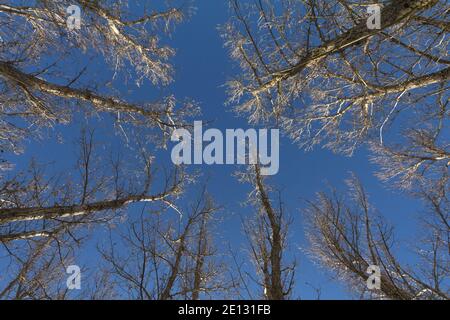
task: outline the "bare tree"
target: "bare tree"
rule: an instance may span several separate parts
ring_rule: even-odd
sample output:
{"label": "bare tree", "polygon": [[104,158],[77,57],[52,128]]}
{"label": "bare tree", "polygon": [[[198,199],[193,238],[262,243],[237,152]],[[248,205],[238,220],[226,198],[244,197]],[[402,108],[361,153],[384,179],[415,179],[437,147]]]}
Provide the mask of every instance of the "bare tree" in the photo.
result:
{"label": "bare tree", "polygon": [[[82,271],[89,279],[79,294],[75,295],[67,289],[65,281],[67,277],[65,270],[76,258],[85,244],[100,226],[122,219],[127,210],[134,204],[143,203],[152,203],[157,207],[167,207],[177,210],[174,201],[181,194],[184,175],[176,170],[165,177],[156,177],[153,167],[153,159],[143,148],[139,158],[132,154],[133,162],[119,153],[115,156],[105,157],[94,139],[94,131],[84,130],[76,143],[80,148],[74,170],[57,173],[51,165],[42,165],[33,160],[26,171],[1,176],[0,203],[0,263],[3,275],[0,290],[0,299],[60,299],[93,297],[98,298],[113,297],[115,294],[104,275],[94,273],[90,276],[88,270]],[[158,183],[160,191],[157,191],[154,181]]]}
{"label": "bare tree", "polygon": [[[447,1],[415,1],[411,0],[387,1],[378,4],[381,8],[381,28],[368,28],[366,8],[374,3],[369,1],[290,1],[259,0],[254,2],[230,0],[233,17],[221,30],[232,58],[240,64],[242,74],[229,82],[229,102],[236,105],[236,111],[248,116],[249,121],[267,123],[278,126],[295,141],[307,149],[319,144],[338,152],[351,155],[357,146],[367,142],[372,152],[372,161],[380,166],[378,177],[423,200],[429,205],[430,211],[424,218],[424,231],[432,248],[425,252],[435,252],[436,260],[448,245],[448,167],[449,163],[448,120],[448,82],[450,74],[448,54],[449,9]],[[389,277],[393,271],[399,279],[386,279],[384,295],[393,298],[413,299],[422,291],[433,297],[447,298],[447,292],[438,286],[447,267],[441,260],[426,270],[434,270],[436,275],[427,275],[426,280],[434,279],[432,284],[411,273],[406,280],[401,278],[405,269],[400,267],[390,248],[390,231],[385,224],[359,224],[375,218],[363,209],[368,207],[361,188],[356,188],[359,206],[356,211],[347,210],[341,202],[322,194],[308,211],[313,218],[310,233],[313,250],[325,264],[336,266],[340,274],[350,274],[353,278],[366,277],[365,268],[376,260],[386,263],[384,276]],[[359,237],[361,227],[365,227],[367,240],[364,245]],[[375,232],[380,239],[370,240]]]}
{"label": "bare tree", "polygon": [[81,299],[111,299],[117,297],[117,293],[113,289],[113,284],[105,273],[99,273],[79,265],[81,274],[80,290],[70,290],[66,282],[69,276],[66,272],[69,266],[74,264],[77,266],[77,253],[86,241],[88,234],[82,235],[73,227],[69,233],[61,227],[58,231],[53,229],[51,237],[36,237],[14,242],[2,242],[0,250],[2,254],[0,261],[2,268],[2,275],[0,279],[0,299],[52,300]]}
{"label": "bare tree", "polygon": [[[136,221],[131,223],[127,231],[120,236],[121,240],[117,241],[112,237],[108,247],[100,249],[103,257],[107,263],[107,271],[118,288],[126,289],[129,294],[129,298],[143,300],[196,299],[210,297],[226,289],[223,275],[225,266],[220,263],[215,250],[211,230],[211,222],[216,209],[211,200],[204,192],[190,209],[188,215],[177,216],[173,219],[162,218],[167,215],[163,211],[148,212],[144,210]],[[117,248],[125,245],[127,255]]]}
{"label": "bare tree", "polygon": [[450,142],[448,139],[448,125],[447,127],[449,113],[448,108],[449,101],[443,92],[438,94],[438,109],[431,106],[425,105],[423,113],[423,123],[412,126],[405,129],[401,143],[393,143],[388,146],[383,146],[377,143],[371,143],[370,147],[373,152],[372,161],[380,167],[380,171],[376,175],[382,180],[388,182],[395,182],[395,186],[407,191],[417,192],[417,190],[426,186],[435,185],[438,190],[439,186],[448,182],[448,168],[450,164]]}
{"label": "bare tree", "polygon": [[42,166],[33,161],[27,171],[8,177],[3,177],[0,192],[0,241],[5,242],[36,237],[52,237],[54,231],[61,228],[97,222],[107,221],[109,216],[108,212],[112,212],[123,209],[134,203],[145,202],[158,202],[165,206],[174,207],[172,202],[182,191],[183,174],[176,170],[168,176],[160,191],[153,191],[154,171],[152,167],[152,157],[144,150],[141,154],[140,168],[129,168],[119,156],[109,159],[109,167],[100,156],[95,144],[92,131],[83,131],[78,143],[81,151],[77,163],[79,174],[78,178],[67,174],[47,174]]}
{"label": "bare tree", "polygon": [[[349,203],[334,191],[331,195],[324,193],[319,193],[316,200],[310,202],[305,214],[309,222],[307,232],[311,245],[310,253],[322,265],[333,272],[347,284],[355,292],[360,292],[362,296],[377,298],[398,299],[449,299],[449,290],[447,280],[449,275],[448,246],[448,222],[440,221],[439,227],[445,234],[446,238],[442,237],[442,232],[436,232],[436,228],[427,228],[421,245],[417,245],[418,263],[412,267],[403,265],[396,256],[395,249],[397,245],[394,238],[394,229],[387,224],[381,216],[376,214],[370,205],[365,191],[358,180],[354,176],[348,181],[349,187]],[[380,290],[369,291],[366,285],[367,269],[371,264],[379,267],[381,271],[381,285]],[[448,200],[444,200],[436,206],[431,206],[430,215],[434,215],[439,218],[441,211],[448,207]]]}
{"label": "bare tree", "polygon": [[[132,81],[138,86],[148,79],[154,86],[166,85],[172,81],[172,67],[169,62],[175,51],[163,43],[175,25],[183,20],[189,12],[189,6],[151,8],[148,3],[140,2],[141,10],[131,10],[127,1],[52,1],[42,0],[31,3],[27,1],[3,1],[0,8],[0,153],[21,153],[24,140],[38,139],[43,127],[54,127],[58,124],[66,124],[78,116],[107,115],[112,116],[115,126],[127,139],[131,135],[162,144],[173,129],[184,124],[182,119],[186,112],[193,113],[195,108],[190,102],[179,108],[177,99],[171,95],[148,102],[137,102],[115,88],[114,80]],[[65,278],[64,267],[89,236],[95,225],[109,222],[134,203],[157,203],[161,206],[175,208],[173,201],[179,196],[184,176],[178,169],[156,178],[152,157],[137,138],[126,143],[134,155],[125,160],[122,155],[107,157],[101,154],[92,132],[84,131],[78,144],[80,150],[74,172],[68,167],[65,172],[55,173],[52,164],[43,165],[34,159],[26,170],[4,171],[13,167],[6,160],[0,159],[0,239],[5,263],[11,276],[4,278],[6,286],[0,290],[0,298],[63,299],[67,297],[67,289],[60,281]],[[68,27],[69,7],[74,5],[81,9],[81,29],[72,29]],[[85,291],[82,296],[106,297],[111,294],[106,284],[103,289]],[[99,277],[93,282],[106,283],[105,278]]]}
{"label": "bare tree", "polygon": [[[40,240],[34,241],[26,241],[25,243],[15,244],[2,243],[2,249],[11,254],[2,257],[1,262],[5,267],[2,273],[2,285],[0,288],[0,299],[46,299],[60,297],[64,291],[58,284],[63,277],[64,270],[57,267],[60,261],[56,250],[48,250],[54,241],[54,238],[40,238]],[[66,253],[62,257],[66,257]]]}

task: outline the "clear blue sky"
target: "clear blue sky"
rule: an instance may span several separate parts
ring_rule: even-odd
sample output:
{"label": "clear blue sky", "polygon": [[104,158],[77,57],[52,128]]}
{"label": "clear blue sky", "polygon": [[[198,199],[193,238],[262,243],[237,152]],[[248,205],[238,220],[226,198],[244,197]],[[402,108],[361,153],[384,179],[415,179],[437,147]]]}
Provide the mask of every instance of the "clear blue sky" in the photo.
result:
{"label": "clear blue sky", "polygon": [[[416,231],[415,214],[419,208],[416,202],[397,193],[386,189],[374,176],[377,168],[369,164],[367,154],[362,148],[351,158],[335,155],[328,151],[317,148],[310,152],[306,153],[283,137],[280,146],[280,169],[278,174],[268,180],[276,187],[282,190],[282,197],[288,212],[295,218],[290,230],[292,242],[291,253],[296,255],[298,262],[295,297],[306,299],[315,299],[315,292],[306,283],[322,289],[322,299],[343,299],[352,297],[343,286],[330,278],[326,271],[314,265],[301,249],[307,247],[299,210],[305,205],[302,199],[312,199],[315,193],[326,188],[326,181],[338,187],[344,187],[344,181],[352,170],[358,175],[367,189],[372,203],[396,226],[397,236],[400,240],[412,238]],[[231,111],[231,107],[223,105],[226,99],[224,83],[239,71],[234,68],[218,32],[217,27],[226,21],[229,13],[227,1],[213,0],[196,0],[197,11],[190,20],[178,26],[170,41],[171,45],[176,48],[177,54],[173,61],[176,73],[174,83],[163,90],[165,94],[174,93],[178,98],[189,97],[200,103],[202,114],[197,120],[212,121],[210,126],[221,129],[246,128],[250,127],[243,118],[239,118]],[[237,181],[232,175],[238,168],[230,165],[214,166],[193,166],[189,169],[201,169],[204,177],[208,177],[208,190],[218,204],[224,207],[220,214],[224,216],[223,226],[219,228],[222,238],[228,240],[237,251],[245,245],[245,237],[242,235],[239,214],[245,217],[253,214],[250,208],[242,206],[250,187]],[[73,154],[72,146],[68,144],[57,144],[53,136],[48,140],[31,144],[27,147],[25,156],[14,160],[19,166],[24,163],[33,155],[42,160],[58,160],[60,167],[69,162]],[[150,88],[151,84],[147,82],[139,89],[127,87],[120,83],[116,84],[124,92],[133,89],[133,98],[139,100],[154,99],[159,93]],[[65,142],[71,142],[79,133],[77,123],[60,129]],[[170,149],[158,151],[158,162],[163,163],[170,160]],[[106,128],[100,138],[116,144],[119,138],[105,133]],[[96,254],[93,246],[82,254],[87,261]],[[406,259],[410,248],[405,247],[400,257]],[[108,74],[104,70],[102,76]],[[44,156],[42,149],[47,151]]]}

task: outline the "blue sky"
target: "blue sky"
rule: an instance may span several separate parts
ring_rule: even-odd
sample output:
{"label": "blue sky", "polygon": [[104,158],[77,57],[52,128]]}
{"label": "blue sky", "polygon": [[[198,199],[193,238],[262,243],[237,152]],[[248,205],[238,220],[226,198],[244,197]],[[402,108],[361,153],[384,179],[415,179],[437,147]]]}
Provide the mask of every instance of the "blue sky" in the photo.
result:
{"label": "blue sky", "polygon": [[[300,211],[305,204],[303,199],[312,199],[315,193],[327,188],[327,182],[338,187],[344,187],[344,180],[349,177],[349,172],[354,171],[362,181],[368,192],[372,203],[396,227],[398,240],[411,239],[417,231],[415,218],[420,208],[417,202],[383,186],[374,176],[377,168],[369,163],[367,154],[363,148],[359,149],[353,157],[340,156],[319,148],[309,152],[302,151],[287,138],[282,137],[280,144],[280,168],[279,173],[267,180],[282,191],[282,199],[286,206],[287,212],[295,219],[290,230],[292,239],[291,254],[295,255],[298,262],[295,297],[305,299],[314,299],[317,295],[307,283],[321,289],[321,299],[346,299],[352,297],[343,285],[331,279],[326,271],[314,265],[300,248],[307,248]],[[217,27],[227,21],[229,12],[227,1],[213,0],[198,0],[194,2],[197,8],[196,13],[187,21],[178,26],[169,42],[177,51],[176,57],[172,60],[175,68],[175,82],[165,89],[155,89],[146,81],[139,89],[130,83],[129,87],[120,82],[116,84],[122,92],[132,91],[133,98],[140,100],[153,99],[157,96],[173,93],[178,98],[192,98],[200,104],[202,115],[195,120],[211,121],[210,127],[221,129],[250,128],[245,119],[233,114],[231,106],[225,106],[226,96],[224,84],[238,72],[225,49]],[[253,215],[252,209],[242,205],[251,187],[238,182],[233,173],[240,168],[230,165],[197,166],[193,165],[188,170],[200,170],[208,183],[209,192],[223,209],[220,213],[224,220],[219,229],[221,238],[229,242],[237,250],[245,246],[245,240],[240,223],[240,216],[248,217]],[[71,142],[76,138],[79,132],[79,123],[57,129],[65,143],[57,143],[53,132],[50,139],[31,143],[27,146],[25,156],[13,160],[21,167],[33,155],[42,160],[58,160],[58,167],[64,168],[71,160],[73,153]],[[89,120],[93,125],[99,127],[99,140],[106,140],[118,148],[121,138],[109,132],[110,124],[106,121]],[[157,151],[157,162],[164,163],[170,160],[170,149]],[[84,261],[88,261],[96,255],[93,243],[82,255]],[[409,258],[409,249],[406,245],[400,252],[400,260]],[[102,70],[101,76],[106,76],[109,71]],[[194,196],[195,191],[190,191],[189,195]]]}

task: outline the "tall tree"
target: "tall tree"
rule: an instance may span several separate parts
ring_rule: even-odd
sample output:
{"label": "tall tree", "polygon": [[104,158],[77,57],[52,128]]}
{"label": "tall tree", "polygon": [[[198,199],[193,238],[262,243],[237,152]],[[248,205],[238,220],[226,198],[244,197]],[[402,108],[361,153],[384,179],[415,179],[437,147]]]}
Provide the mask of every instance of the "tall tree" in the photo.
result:
{"label": "tall tree", "polygon": [[[442,117],[447,118],[448,82],[450,75],[448,52],[449,10],[447,1],[402,0],[381,2],[381,25],[379,29],[368,28],[366,9],[373,1],[352,1],[330,0],[325,1],[259,0],[254,2],[231,0],[231,5],[234,15],[230,22],[223,27],[223,35],[232,57],[241,66],[242,75],[229,82],[229,93],[230,103],[236,104],[237,111],[248,115],[250,121],[272,122],[278,125],[296,141],[306,148],[321,143],[334,150],[351,153],[357,145],[368,140],[376,141],[379,148],[386,147],[385,131],[393,121],[403,115],[401,123],[408,122],[407,128],[418,128],[419,124],[432,124]],[[441,147],[431,157],[436,161],[449,162],[449,151]]]}
{"label": "tall tree", "polygon": [[106,274],[97,273],[83,267],[82,291],[75,294],[67,289],[66,282],[66,269],[68,265],[75,264],[82,267],[81,263],[76,261],[88,241],[92,242],[94,233],[101,234],[103,227],[115,223],[123,223],[135,204],[145,204],[149,207],[162,209],[169,208],[177,210],[175,200],[182,194],[184,177],[183,173],[176,169],[165,176],[154,174],[153,159],[144,149],[138,157],[134,154],[105,156],[95,139],[92,131],[84,130],[76,143],[79,147],[78,157],[74,156],[75,170],[59,172],[50,164],[44,165],[32,160],[29,167],[22,171],[5,174],[1,177],[0,201],[0,266],[3,274],[0,286],[0,299],[30,299],[109,298],[117,296]]}
{"label": "tall tree", "polygon": [[[146,2],[110,1],[54,1],[41,0],[37,1],[3,1],[0,5],[0,148],[2,154],[23,153],[23,142],[38,139],[43,127],[60,127],[56,124],[67,124],[76,116],[112,116],[115,127],[127,137],[140,137],[135,131],[141,130],[141,140],[163,143],[174,128],[184,125],[182,118],[185,112],[195,111],[191,103],[179,108],[177,100],[171,95],[145,102],[135,101],[115,87],[118,81],[133,82],[138,86],[148,79],[157,89],[172,82],[173,69],[169,62],[175,51],[164,43],[176,24],[181,22],[189,11],[189,7],[151,6]],[[173,207],[172,200],[180,194],[183,175],[176,169],[165,177],[159,176],[163,181],[159,193],[155,188],[155,173],[152,157],[137,138],[127,142],[133,153],[139,150],[135,157],[129,157],[130,166],[119,156],[107,159],[100,154],[91,132],[84,132],[78,144],[80,151],[77,158],[76,171],[56,173],[33,160],[27,170],[6,171],[14,165],[1,158],[0,171],[0,241],[8,253],[12,242],[27,243],[31,249],[38,242],[48,240],[50,244],[38,247],[44,252],[55,244],[62,245],[65,234],[78,240],[73,233],[78,227],[106,221],[133,203],[154,202]],[[80,10],[80,28],[70,24],[76,9]],[[31,250],[27,256],[35,257]]]}
{"label": "tall tree", "polygon": [[[244,231],[248,239],[249,249],[249,254],[254,265],[256,276],[252,276],[248,273],[250,280],[255,281],[261,292],[250,292],[249,298],[257,297],[272,300],[282,300],[291,298],[294,289],[296,265],[295,261],[289,262],[287,257],[289,225],[292,222],[285,217],[284,207],[280,198],[277,207],[274,207],[269,187],[261,174],[259,165],[253,165],[249,172],[243,174],[241,178],[245,181],[252,184],[253,189],[249,196],[249,200],[253,207],[256,211],[254,215],[242,219],[243,223]],[[243,275],[243,270],[238,270],[241,277],[240,282],[245,282],[240,285],[248,289],[249,285]]]}
{"label": "tall tree", "polygon": [[[147,1],[40,1],[3,1],[0,7],[0,149],[3,154],[23,152],[23,142],[38,139],[43,127],[58,128],[76,118],[112,118],[115,127],[124,137],[129,152],[107,157],[95,140],[93,132],[84,130],[77,144],[79,148],[74,171],[56,172],[52,166],[44,166],[34,159],[28,169],[8,171],[13,165],[2,158],[0,169],[0,242],[6,255],[2,262],[10,266],[9,284],[1,291],[1,298],[66,298],[67,290],[62,283],[64,268],[97,224],[109,223],[134,203],[152,203],[156,206],[176,208],[173,202],[181,193],[184,176],[177,168],[166,174],[156,176],[153,158],[149,153],[148,141],[163,145],[173,129],[184,125],[183,117],[196,111],[192,103],[179,103],[172,94],[161,98],[160,94],[150,101],[139,102],[117,85],[121,80],[130,90],[143,84],[155,86],[155,92],[172,81],[173,69],[169,60],[176,51],[165,43],[175,25],[185,19],[190,9],[188,5],[173,6],[151,4]],[[81,21],[78,29],[71,20],[79,8]],[[97,297],[105,296],[106,292],[92,292]]]}
{"label": "tall tree", "polygon": [[108,159],[101,156],[94,139],[93,131],[83,131],[78,143],[80,151],[77,163],[78,175],[46,172],[45,167],[33,161],[27,170],[14,175],[1,177],[2,186],[0,190],[0,242],[5,242],[36,237],[53,237],[53,230],[59,230],[63,225],[67,228],[97,221],[107,220],[110,212],[119,211],[134,203],[142,203],[153,202],[160,203],[164,206],[174,207],[173,201],[182,192],[183,174],[177,169],[165,177],[160,191],[154,191],[155,170],[153,169],[152,158],[146,151],[142,151],[140,160],[134,161],[131,166],[126,164],[126,160],[119,155]]}
{"label": "tall tree", "polygon": [[[310,253],[322,266],[333,271],[353,292],[360,293],[362,297],[409,300],[414,299],[449,299],[450,290],[447,280],[449,276],[449,256],[448,237],[450,230],[448,226],[448,213],[443,221],[442,212],[447,212],[449,203],[447,198],[431,204],[421,243],[415,235],[415,243],[417,251],[414,265],[406,265],[400,260],[396,251],[398,244],[395,238],[394,230],[384,219],[381,215],[377,215],[374,208],[370,205],[367,194],[357,179],[353,176],[348,180],[349,188],[348,196],[344,198],[334,191],[329,194],[322,192],[318,194],[316,200],[310,202],[305,214],[308,224],[306,229],[311,245]],[[369,290],[366,283],[368,276],[367,270],[369,266],[377,266],[381,269],[380,282],[380,289]]]}
{"label": "tall tree", "polygon": [[129,224],[126,232],[121,235],[120,242],[111,237],[111,243],[105,248],[101,249],[102,256],[106,263],[107,272],[117,288],[126,288],[130,298],[146,300],[198,299],[211,297],[226,290],[226,284],[223,277],[225,266],[219,262],[219,256],[214,248],[214,241],[212,232],[215,208],[210,197],[204,191],[199,198],[186,213],[180,212],[181,216],[176,216],[172,219],[162,218],[166,213],[159,211],[148,212],[143,211],[138,219]]}

